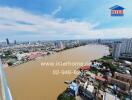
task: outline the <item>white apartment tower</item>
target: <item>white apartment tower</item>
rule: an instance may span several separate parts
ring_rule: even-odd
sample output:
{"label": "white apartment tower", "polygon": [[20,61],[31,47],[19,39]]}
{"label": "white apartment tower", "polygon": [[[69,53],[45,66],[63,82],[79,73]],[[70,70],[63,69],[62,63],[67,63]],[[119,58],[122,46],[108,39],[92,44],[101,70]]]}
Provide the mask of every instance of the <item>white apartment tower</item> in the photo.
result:
{"label": "white apartment tower", "polygon": [[120,54],[125,54],[132,55],[132,39],[127,39],[125,40],[121,43],[118,42],[114,43],[113,48],[112,57],[114,58],[118,58],[122,55]]}
{"label": "white apartment tower", "polygon": [[112,56],[114,59],[118,59],[120,57],[121,51],[121,47],[122,49],[121,43],[117,42],[118,43],[114,43],[113,47]]}

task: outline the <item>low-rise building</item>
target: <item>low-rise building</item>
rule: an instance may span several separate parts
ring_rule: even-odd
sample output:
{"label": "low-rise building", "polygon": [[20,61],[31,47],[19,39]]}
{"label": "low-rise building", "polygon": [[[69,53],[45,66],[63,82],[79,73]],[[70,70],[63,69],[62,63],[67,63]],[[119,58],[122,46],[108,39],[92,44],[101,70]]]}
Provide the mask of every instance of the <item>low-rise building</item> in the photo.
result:
{"label": "low-rise building", "polygon": [[131,75],[123,74],[116,72],[115,71],[114,78],[119,80],[125,82],[129,83],[132,88],[132,76]]}
{"label": "low-rise building", "polygon": [[109,83],[114,84],[120,88],[121,90],[125,91],[129,91],[132,86],[132,76],[130,75],[118,73],[117,72],[115,73],[113,79],[112,77],[108,77],[108,81]]}

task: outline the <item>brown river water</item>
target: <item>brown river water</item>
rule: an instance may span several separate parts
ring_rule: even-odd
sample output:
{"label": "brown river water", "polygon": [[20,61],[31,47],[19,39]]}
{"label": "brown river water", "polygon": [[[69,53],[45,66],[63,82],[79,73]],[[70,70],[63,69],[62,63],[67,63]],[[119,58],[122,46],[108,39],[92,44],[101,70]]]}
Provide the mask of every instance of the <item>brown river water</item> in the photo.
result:
{"label": "brown river water", "polygon": [[[68,85],[64,84],[64,81],[69,80],[73,80],[76,76],[74,69],[75,70],[82,66],[80,65],[73,65],[73,63],[77,63],[81,64],[90,63],[90,61],[101,57],[104,55],[105,55],[109,54],[108,47],[101,45],[88,45],[86,46],[82,46],[80,47],[67,50],[61,52],[46,56],[42,58],[22,64],[16,67],[6,68],[4,69],[5,71],[9,87],[10,88],[13,99],[14,100],[56,100],[57,96],[65,90],[67,86]],[[70,69],[71,73],[65,73],[63,72],[69,71]],[[63,63],[67,63],[68,61],[68,64],[61,64]],[[59,70],[59,74],[58,72]]]}

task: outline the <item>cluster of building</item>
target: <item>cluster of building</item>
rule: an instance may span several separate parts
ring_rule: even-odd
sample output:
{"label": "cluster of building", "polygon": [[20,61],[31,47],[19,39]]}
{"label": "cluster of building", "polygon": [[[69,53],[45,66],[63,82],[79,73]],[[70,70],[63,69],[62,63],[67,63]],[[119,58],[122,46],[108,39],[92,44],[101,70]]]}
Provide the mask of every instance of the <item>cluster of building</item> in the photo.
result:
{"label": "cluster of building", "polygon": [[111,50],[111,54],[100,59],[92,61],[91,65],[89,66],[84,66],[80,68],[80,74],[76,77],[74,81],[72,81],[66,82],[69,84],[67,89],[66,90],[63,94],[67,95],[68,96],[73,96],[77,99],[75,100],[132,100],[132,57],[132,39],[111,40],[102,40],[98,39],[97,42],[100,44],[105,44],[109,46]]}
{"label": "cluster of building", "polygon": [[113,50],[112,55],[114,59],[122,58],[129,59],[131,60],[132,58],[132,39],[125,39],[125,40],[117,42],[116,41],[113,45]]}
{"label": "cluster of building", "polygon": [[47,52],[32,52],[28,53],[24,53],[20,54],[21,53],[17,54],[16,55],[16,56],[18,60],[18,61],[25,60],[32,60],[38,57],[42,57],[41,56],[47,55]]}
{"label": "cluster of building", "polygon": [[38,57],[42,56],[42,57],[46,55],[51,54],[64,50],[80,46],[88,44],[87,43],[87,42],[83,40],[63,40],[47,41],[37,41],[19,42],[15,40],[14,42],[10,42],[8,38],[7,38],[5,42],[1,42],[0,45],[0,56],[2,59],[2,63],[3,61],[6,65],[6,62],[9,66],[12,65],[16,65],[32,60],[37,58]]}
{"label": "cluster of building", "polygon": [[79,69],[80,70],[80,74],[76,77],[74,81],[66,81],[67,85],[68,83],[68,88],[66,90],[63,94],[69,96],[73,96],[77,99],[75,100],[131,100],[132,98],[132,76],[129,74],[123,74],[117,71],[113,73],[112,73],[111,69],[103,65],[103,62],[93,61],[91,65],[89,66],[84,66]]}

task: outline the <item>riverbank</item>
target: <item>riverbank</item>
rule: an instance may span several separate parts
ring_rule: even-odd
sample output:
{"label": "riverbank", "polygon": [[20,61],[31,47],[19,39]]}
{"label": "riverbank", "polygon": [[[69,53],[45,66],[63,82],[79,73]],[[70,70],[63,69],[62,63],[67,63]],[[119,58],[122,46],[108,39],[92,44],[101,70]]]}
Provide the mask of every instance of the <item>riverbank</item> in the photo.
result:
{"label": "riverbank", "polygon": [[84,46],[76,48],[63,51],[52,55],[46,56],[44,58],[33,61],[28,62],[17,67],[9,68],[5,68],[5,70],[7,78],[12,95],[14,100],[44,100],[42,99],[49,100],[56,100],[57,96],[64,90],[65,90],[66,86],[67,85],[63,84],[65,80],[72,80],[74,79],[76,75],[72,73],[73,74],[68,74],[62,75],[61,73],[56,75],[56,74],[53,73],[53,70],[75,70],[81,66],[74,66],[76,67],[68,66],[45,66],[41,66],[41,63],[44,62],[68,62],[66,61],[75,62],[89,62],[92,60],[97,59],[107,54],[108,52],[108,47],[100,45],[87,45],[89,46]]}
{"label": "riverbank", "polygon": [[[104,99],[108,100],[112,100],[116,98],[117,100],[121,99],[122,100],[126,100],[126,99],[130,100],[131,99],[132,85],[132,70],[131,68],[132,64],[130,61],[122,60],[123,59],[114,60],[111,55],[107,55],[109,56],[103,56],[102,58],[93,60],[90,65],[81,66],[79,69],[79,73],[74,80],[66,81],[64,82],[68,85],[66,90],[58,96],[57,100],[62,100],[66,99],[71,100],[96,100],[94,99],[100,100],[104,100]],[[80,99],[81,98],[83,99]]]}

